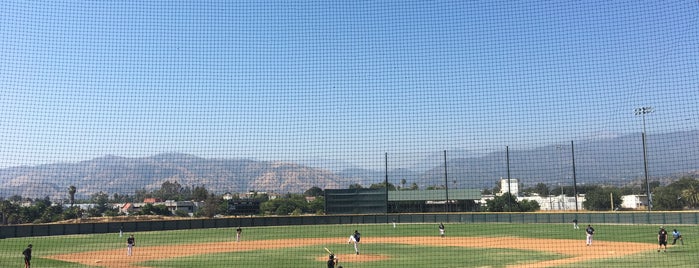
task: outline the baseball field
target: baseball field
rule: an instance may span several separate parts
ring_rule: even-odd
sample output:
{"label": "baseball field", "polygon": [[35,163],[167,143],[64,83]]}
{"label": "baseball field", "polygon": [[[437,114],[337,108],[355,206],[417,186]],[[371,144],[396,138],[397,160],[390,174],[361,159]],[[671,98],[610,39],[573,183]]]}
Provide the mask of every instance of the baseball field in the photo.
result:
{"label": "baseball field", "polygon": [[[339,257],[339,264],[346,268],[355,267],[589,267],[695,267],[699,261],[699,244],[695,241],[699,234],[699,229],[692,225],[664,226],[670,232],[676,228],[683,233],[684,245],[668,245],[667,252],[656,252],[658,225],[592,225],[596,230],[593,246],[585,246],[585,223],[581,223],[580,229],[574,230],[571,224],[480,224],[446,223],[446,237],[441,238],[436,224],[398,224],[395,229],[391,224],[361,224],[267,227],[244,227],[241,242],[235,242],[235,228],[203,229],[173,231],[124,233],[121,238],[118,233],[106,234],[0,239],[0,267],[23,267],[21,251],[30,243],[34,245],[32,267],[325,267],[328,256],[325,246]],[[347,240],[354,230],[361,232],[360,255],[356,255]],[[133,256],[126,256],[126,237],[131,234],[135,235],[136,243]]]}

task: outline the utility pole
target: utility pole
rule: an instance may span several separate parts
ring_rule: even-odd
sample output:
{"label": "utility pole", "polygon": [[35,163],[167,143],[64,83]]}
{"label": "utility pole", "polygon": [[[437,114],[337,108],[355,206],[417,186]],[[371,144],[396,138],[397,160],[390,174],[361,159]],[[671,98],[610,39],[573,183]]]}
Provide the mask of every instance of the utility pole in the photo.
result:
{"label": "utility pole", "polygon": [[506,161],[507,173],[508,193],[509,197],[508,198],[508,207],[507,212],[511,211],[512,205],[512,201],[513,197],[511,193],[511,184],[510,169],[509,150],[509,146],[506,146]]}
{"label": "utility pole", "polygon": [[572,140],[571,142],[572,164],[573,178],[573,185],[574,193],[575,207],[576,213],[578,210],[578,194],[577,190],[576,171],[575,160],[574,145]]}
{"label": "utility pole", "polygon": [[388,184],[388,160],[387,151],[385,154],[385,179],[384,184],[385,184],[386,208],[386,213],[390,212],[389,211],[388,197],[389,193]]}
{"label": "utility pole", "polygon": [[642,139],[643,152],[644,168],[644,174],[645,178],[646,190],[648,202],[648,211],[650,212],[652,209],[652,197],[650,191],[648,179],[648,168],[647,159],[646,138],[645,115],[654,112],[653,107],[645,106],[646,107],[635,108],[635,115],[641,115],[643,124]]}
{"label": "utility pole", "polygon": [[445,206],[446,212],[449,212],[450,211],[449,206],[449,197],[448,184],[448,180],[447,175],[448,177],[447,168],[447,153],[445,149],[444,151],[444,169],[445,185],[445,189],[446,201]]}

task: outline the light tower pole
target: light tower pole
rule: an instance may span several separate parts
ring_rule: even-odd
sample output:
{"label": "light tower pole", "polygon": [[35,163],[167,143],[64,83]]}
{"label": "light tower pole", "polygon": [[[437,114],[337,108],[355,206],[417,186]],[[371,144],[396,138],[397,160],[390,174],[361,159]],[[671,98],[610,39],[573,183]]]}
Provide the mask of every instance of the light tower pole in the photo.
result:
{"label": "light tower pole", "polygon": [[644,168],[644,174],[645,178],[646,190],[648,201],[648,211],[652,211],[652,197],[650,193],[648,178],[647,150],[646,147],[646,134],[645,119],[645,115],[654,112],[653,107],[647,106],[643,107],[637,108],[633,111],[635,111],[635,115],[641,115],[643,124],[642,139],[643,152]]}

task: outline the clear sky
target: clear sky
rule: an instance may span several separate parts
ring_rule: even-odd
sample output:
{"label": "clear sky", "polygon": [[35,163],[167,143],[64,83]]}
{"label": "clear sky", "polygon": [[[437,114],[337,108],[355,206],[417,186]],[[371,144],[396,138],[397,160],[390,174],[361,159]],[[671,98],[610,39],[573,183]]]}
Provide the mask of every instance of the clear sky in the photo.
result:
{"label": "clear sky", "polygon": [[384,153],[416,157],[443,150],[473,152],[529,147],[642,132],[641,118],[633,115],[634,107],[653,106],[656,112],[646,117],[648,133],[699,130],[699,1],[685,1],[245,1],[8,1],[0,3],[0,167],[84,160],[106,155],[143,156],[172,152],[186,153],[206,157],[243,158],[382,167]]}

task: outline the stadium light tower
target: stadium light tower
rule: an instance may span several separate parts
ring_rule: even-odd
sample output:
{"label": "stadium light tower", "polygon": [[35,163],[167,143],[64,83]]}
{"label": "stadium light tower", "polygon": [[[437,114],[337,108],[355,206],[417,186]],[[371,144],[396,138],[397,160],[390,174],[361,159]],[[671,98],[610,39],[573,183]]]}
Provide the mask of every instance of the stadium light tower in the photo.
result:
{"label": "stadium light tower", "polygon": [[648,178],[647,152],[646,147],[646,138],[645,115],[653,112],[654,111],[653,107],[645,106],[646,107],[635,108],[635,115],[637,116],[641,115],[643,124],[642,139],[643,152],[644,166],[644,172],[646,188],[647,195],[648,201],[648,211],[652,211],[652,197],[650,193]]}

